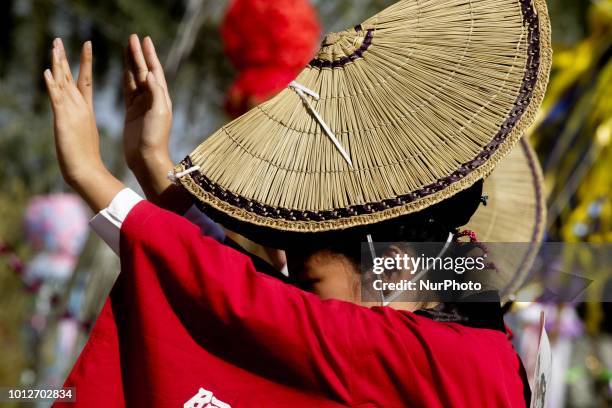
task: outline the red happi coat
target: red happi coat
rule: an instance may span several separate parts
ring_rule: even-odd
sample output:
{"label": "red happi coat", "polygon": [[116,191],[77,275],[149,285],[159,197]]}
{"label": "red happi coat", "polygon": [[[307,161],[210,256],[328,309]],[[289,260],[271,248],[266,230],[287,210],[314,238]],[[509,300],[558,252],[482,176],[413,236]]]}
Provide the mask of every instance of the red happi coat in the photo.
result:
{"label": "red happi coat", "polygon": [[386,307],[367,308],[341,301],[325,300],[255,271],[248,257],[201,234],[198,228],[183,218],[143,201],[131,210],[121,228],[121,273],[82,353],[65,383],[65,387],[76,387],[76,403],[56,403],[55,407],[239,407],[525,407],[520,361],[504,332],[435,321],[427,317]]}

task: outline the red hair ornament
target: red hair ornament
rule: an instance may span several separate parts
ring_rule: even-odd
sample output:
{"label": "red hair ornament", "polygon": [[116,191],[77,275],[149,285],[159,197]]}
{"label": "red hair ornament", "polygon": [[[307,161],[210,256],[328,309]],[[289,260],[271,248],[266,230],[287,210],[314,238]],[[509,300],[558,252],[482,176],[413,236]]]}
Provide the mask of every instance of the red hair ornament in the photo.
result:
{"label": "red hair ornament", "polygon": [[268,99],[287,86],[311,59],[318,46],[321,29],[316,12],[308,0],[232,0],[222,25],[221,32],[226,54],[239,73],[227,94],[226,109],[230,115],[237,117],[252,107]]}

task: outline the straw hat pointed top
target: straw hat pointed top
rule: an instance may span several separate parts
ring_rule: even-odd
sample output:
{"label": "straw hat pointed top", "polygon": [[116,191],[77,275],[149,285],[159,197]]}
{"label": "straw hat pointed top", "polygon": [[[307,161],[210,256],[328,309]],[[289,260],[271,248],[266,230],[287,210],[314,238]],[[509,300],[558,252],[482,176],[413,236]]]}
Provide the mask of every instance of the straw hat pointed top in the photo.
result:
{"label": "straw hat pointed top", "polygon": [[542,100],[548,79],[551,61],[550,30],[545,0],[402,0],[353,28],[326,36],[317,55],[289,86],[275,97],[228,124],[209,137],[174,169],[181,184],[197,198],[204,207],[231,220],[278,231],[311,232],[331,231],[372,224],[416,212],[452,196],[487,176],[498,162],[510,151],[533,120]]}

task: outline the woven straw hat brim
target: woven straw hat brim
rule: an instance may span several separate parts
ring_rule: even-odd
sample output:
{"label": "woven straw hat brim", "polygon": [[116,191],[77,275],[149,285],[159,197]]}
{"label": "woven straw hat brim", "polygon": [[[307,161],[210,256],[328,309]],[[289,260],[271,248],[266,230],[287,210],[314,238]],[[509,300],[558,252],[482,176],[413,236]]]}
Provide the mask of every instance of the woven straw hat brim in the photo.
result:
{"label": "woven straw hat brim", "polygon": [[[376,223],[418,211],[450,197],[488,175],[494,167],[512,148],[533,120],[543,98],[551,63],[550,30],[545,0],[432,0],[419,2],[402,0],[355,28],[327,36],[319,55],[298,75],[297,82],[320,95],[319,100],[298,94],[295,89],[288,89],[224,127],[211,136],[174,169],[179,173],[199,165],[199,170],[180,177],[181,184],[206,206],[238,221],[282,231],[315,232],[336,230]],[[322,124],[326,124],[350,159],[349,164]],[[323,119],[317,120],[313,111]]]}
{"label": "woven straw hat brim", "polygon": [[507,157],[502,160],[491,174],[484,182],[483,194],[489,197],[486,206],[481,205],[464,228],[477,232],[479,241],[487,243],[522,243],[518,245],[489,245],[490,254],[497,268],[496,275],[500,283],[498,287],[502,289],[501,298],[506,299],[517,291],[528,274],[543,238],[546,215],[545,197],[542,173],[539,162],[527,140],[523,138]]}

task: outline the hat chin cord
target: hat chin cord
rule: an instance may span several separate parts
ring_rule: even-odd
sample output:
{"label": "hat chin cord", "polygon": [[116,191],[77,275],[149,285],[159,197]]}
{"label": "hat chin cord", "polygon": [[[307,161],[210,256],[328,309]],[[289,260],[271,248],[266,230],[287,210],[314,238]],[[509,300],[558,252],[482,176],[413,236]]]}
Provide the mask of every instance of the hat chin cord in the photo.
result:
{"label": "hat chin cord", "polygon": [[[381,306],[387,306],[396,299],[402,293],[399,291],[397,291],[389,296],[390,297],[385,297],[384,293],[382,289],[379,290]],[[436,256],[436,258],[440,258],[448,249],[453,240],[454,236],[453,232],[449,232],[447,239],[443,247],[440,251]],[[376,257],[376,253],[373,239],[371,234],[367,234],[367,240],[369,249],[373,262]],[[415,276],[409,282],[414,282],[428,272],[430,268],[421,271]]]}

